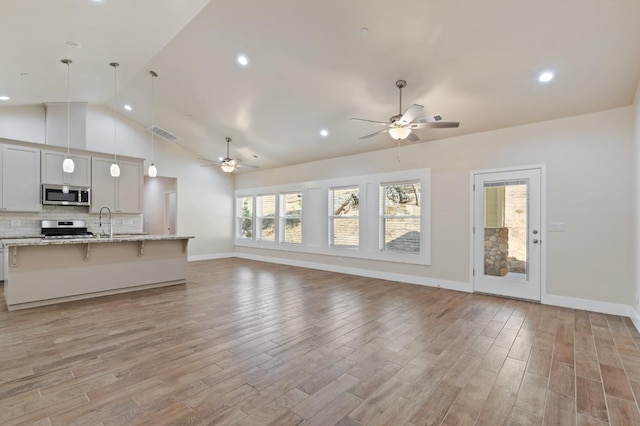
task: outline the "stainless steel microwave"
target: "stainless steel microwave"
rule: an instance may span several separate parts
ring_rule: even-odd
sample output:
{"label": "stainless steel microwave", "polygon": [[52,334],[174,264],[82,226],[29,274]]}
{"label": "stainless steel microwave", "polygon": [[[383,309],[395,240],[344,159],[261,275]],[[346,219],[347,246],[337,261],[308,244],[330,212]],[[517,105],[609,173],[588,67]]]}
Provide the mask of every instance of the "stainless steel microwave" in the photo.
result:
{"label": "stainless steel microwave", "polygon": [[57,205],[80,206],[90,206],[91,197],[89,188],[78,187],[63,185],[42,184],[42,205]]}

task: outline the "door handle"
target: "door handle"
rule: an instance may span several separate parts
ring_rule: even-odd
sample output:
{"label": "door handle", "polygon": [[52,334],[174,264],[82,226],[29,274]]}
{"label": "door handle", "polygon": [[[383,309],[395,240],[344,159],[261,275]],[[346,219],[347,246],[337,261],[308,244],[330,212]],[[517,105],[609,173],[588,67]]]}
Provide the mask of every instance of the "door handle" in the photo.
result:
{"label": "door handle", "polygon": [[536,244],[540,241],[538,239],[534,239],[533,238],[532,243]]}

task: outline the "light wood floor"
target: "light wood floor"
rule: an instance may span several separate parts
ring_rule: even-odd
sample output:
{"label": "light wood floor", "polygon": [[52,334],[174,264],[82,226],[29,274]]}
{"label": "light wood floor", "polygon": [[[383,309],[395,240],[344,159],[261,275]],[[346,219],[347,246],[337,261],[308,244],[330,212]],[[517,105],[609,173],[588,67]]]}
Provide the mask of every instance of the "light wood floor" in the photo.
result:
{"label": "light wood floor", "polygon": [[528,425],[639,425],[640,371],[640,336],[627,318],[405,284],[236,259],[191,263],[186,285],[8,313],[2,299],[0,315],[0,424],[54,425],[205,424],[242,425],[421,425],[425,424]]}

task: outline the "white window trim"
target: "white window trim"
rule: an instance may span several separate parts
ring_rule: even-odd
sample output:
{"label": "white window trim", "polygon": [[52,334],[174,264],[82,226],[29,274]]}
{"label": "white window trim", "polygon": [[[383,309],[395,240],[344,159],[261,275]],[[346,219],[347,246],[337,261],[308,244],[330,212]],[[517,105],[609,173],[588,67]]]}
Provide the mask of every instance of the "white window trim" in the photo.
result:
{"label": "white window trim", "polygon": [[[235,199],[234,208],[234,235],[236,241],[251,241],[255,239],[255,196],[251,195],[236,195]],[[240,223],[245,217],[238,213],[238,209],[240,209],[240,198],[252,198],[252,210],[251,214],[252,226],[252,236],[249,238],[240,238]]]}
{"label": "white window trim", "polygon": [[399,215],[389,216],[385,216],[385,206],[382,192],[382,188],[386,186],[397,185],[405,185],[420,184],[420,180],[413,180],[409,181],[399,181],[381,182],[379,188],[380,195],[379,206],[379,227],[380,231],[379,236],[378,246],[380,250],[391,253],[418,254],[422,251],[422,237],[420,240],[420,249],[418,253],[406,252],[395,250],[385,249],[385,244],[384,237],[386,230],[386,219],[419,219],[420,223],[420,231],[422,232],[422,187],[420,189],[420,216],[397,216]]}
{"label": "white window trim", "polygon": [[[286,216],[286,208],[284,208],[284,201],[287,195],[300,195],[302,208],[304,211],[304,200],[303,191],[285,191],[283,192],[279,192],[278,197],[278,212],[277,219],[279,228],[278,231],[278,243],[286,245],[299,246],[303,243],[303,235],[301,235],[301,240],[299,243],[293,242],[288,242],[284,241],[285,237],[286,219],[297,219],[297,217],[291,216]],[[301,213],[300,222],[304,230],[304,225],[302,219],[302,211]],[[282,215],[280,214],[282,211]]]}
{"label": "white window trim", "polygon": [[[235,239],[235,245],[241,247],[253,247],[313,254],[405,263],[410,264],[431,265],[431,169],[413,169],[403,171],[365,175],[317,181],[302,182],[284,185],[236,190],[235,197],[252,196],[277,193],[300,192],[303,198],[302,225],[302,243],[284,243],[268,241]],[[380,222],[380,186],[384,182],[420,181],[421,186],[421,253],[409,253],[380,250],[379,244]],[[349,248],[337,246],[329,246],[329,223],[327,215],[329,211],[329,199],[327,195],[330,188],[350,187],[359,186],[360,220],[360,244],[358,248]],[[278,210],[276,226],[279,227],[280,219]]]}
{"label": "white window trim", "polygon": [[[331,196],[332,192],[338,190],[357,190],[359,201],[360,199],[360,189],[359,185],[349,185],[351,186],[331,187],[328,190],[328,207],[327,211],[328,219],[327,225],[329,231],[327,245],[332,248],[337,249],[358,250],[361,245],[360,224],[361,226],[360,215],[360,209],[357,216],[334,216],[333,211],[334,206],[333,204],[334,200]],[[353,220],[357,218],[359,232],[357,245],[339,245],[333,244],[335,234],[333,225],[335,219],[342,220]]]}
{"label": "white window trim", "polygon": [[[275,193],[261,193],[254,196],[254,217],[253,228],[254,240],[259,241],[263,243],[273,244],[277,243],[278,239],[279,231],[279,210],[277,194]],[[260,204],[261,209],[261,202],[259,203],[258,199],[261,197],[268,197],[273,195],[274,199],[274,207],[275,211],[273,220],[274,220],[274,240],[265,240],[260,237],[261,231],[262,221],[264,218],[264,216],[258,216],[258,205]]]}

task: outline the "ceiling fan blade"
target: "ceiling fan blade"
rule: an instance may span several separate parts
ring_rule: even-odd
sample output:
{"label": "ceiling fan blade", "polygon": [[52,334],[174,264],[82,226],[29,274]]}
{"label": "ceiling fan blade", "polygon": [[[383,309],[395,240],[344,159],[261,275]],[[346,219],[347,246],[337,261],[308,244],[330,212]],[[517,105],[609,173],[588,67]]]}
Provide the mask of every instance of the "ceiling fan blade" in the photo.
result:
{"label": "ceiling fan blade", "polygon": [[376,124],[383,125],[387,125],[387,123],[385,122],[378,121],[365,119],[357,118],[350,118],[351,121],[362,121]]}
{"label": "ceiling fan blade", "polygon": [[384,129],[364,136],[359,138],[360,139],[367,139],[378,135],[383,133],[388,132],[389,129]]}
{"label": "ceiling fan blade", "polygon": [[409,140],[413,142],[416,142],[420,140],[420,138],[413,132],[411,132],[407,138]]}
{"label": "ceiling fan blade", "polygon": [[422,123],[435,122],[443,121],[443,118],[441,114],[435,114],[425,117],[421,117],[421,118],[414,121],[414,122],[418,123]]}
{"label": "ceiling fan blade", "polygon": [[256,165],[240,164],[238,163],[234,166],[237,168],[244,168],[257,169],[261,167]]}
{"label": "ceiling fan blade", "polygon": [[197,158],[200,160],[201,160],[213,163],[217,163],[217,161],[208,159],[207,158],[199,157]]}
{"label": "ceiling fan blade", "polygon": [[414,104],[403,114],[399,121],[401,125],[405,125],[412,122],[422,111],[424,107],[424,106],[416,104]]}
{"label": "ceiling fan blade", "polygon": [[412,129],[416,129],[437,128],[455,128],[459,127],[460,123],[458,122],[451,122],[440,121],[436,122],[416,123],[411,123],[408,127]]}
{"label": "ceiling fan blade", "polygon": [[218,164],[208,164],[204,165],[200,165],[200,167],[217,167],[220,165]]}

